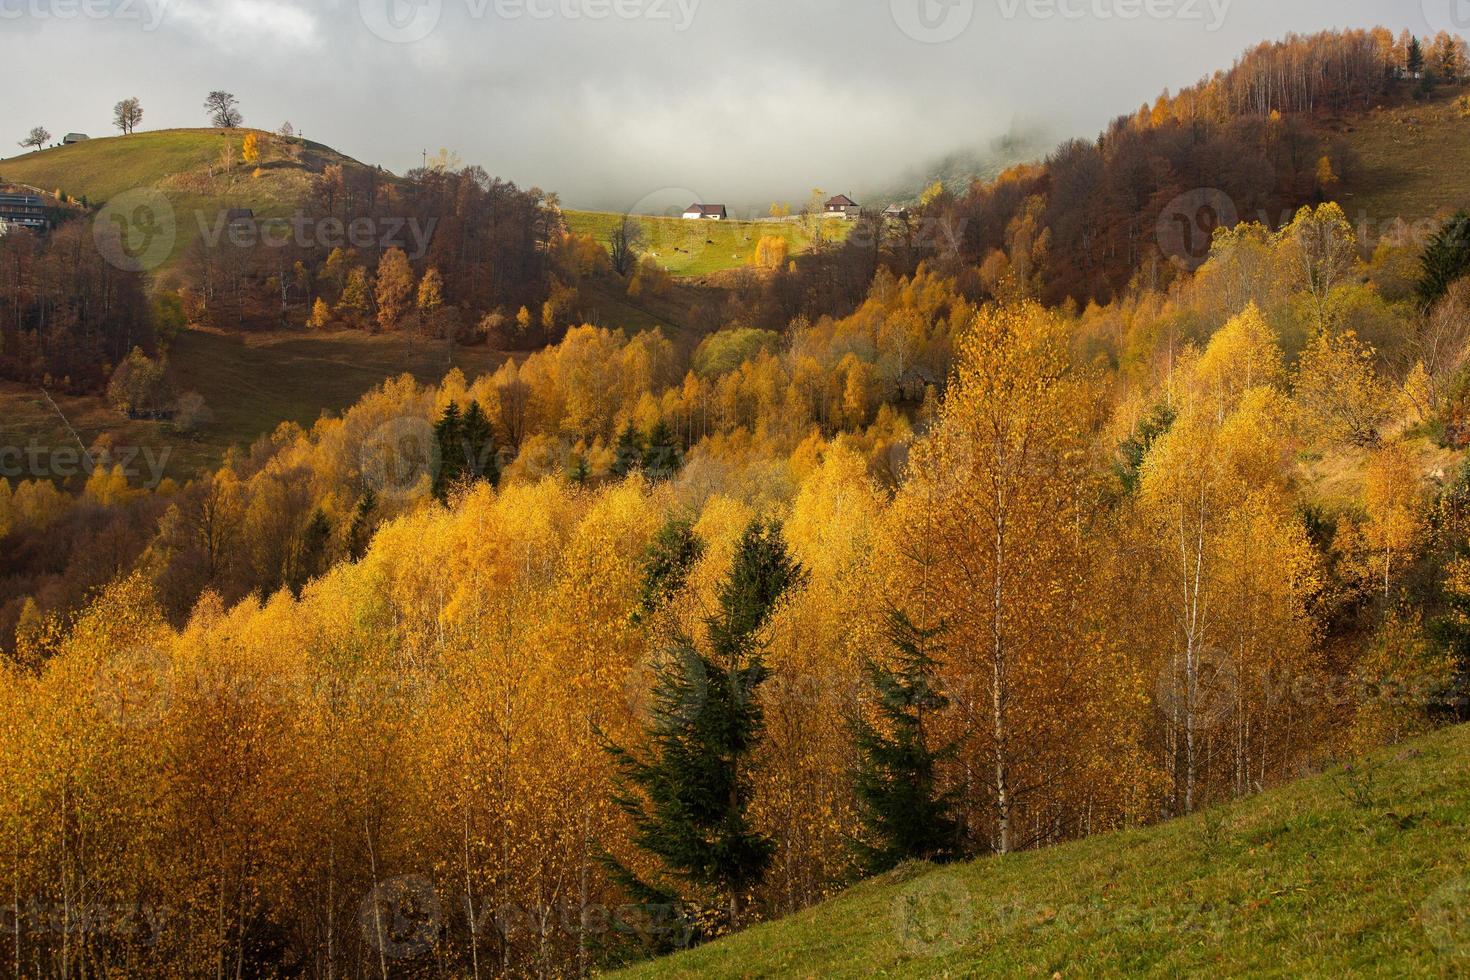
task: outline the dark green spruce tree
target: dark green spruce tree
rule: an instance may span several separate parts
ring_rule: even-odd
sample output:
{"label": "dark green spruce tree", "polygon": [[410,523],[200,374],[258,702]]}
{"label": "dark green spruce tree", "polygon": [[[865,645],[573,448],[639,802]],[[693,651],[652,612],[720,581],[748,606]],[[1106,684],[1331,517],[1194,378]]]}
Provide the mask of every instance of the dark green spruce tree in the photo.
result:
{"label": "dark green spruce tree", "polygon": [[659,420],[649,433],[642,457],[642,468],[646,476],[651,480],[663,480],[672,478],[682,466],[682,457],[673,432],[665,421]]}
{"label": "dark green spruce tree", "polygon": [[1470,273],[1470,213],[1462,210],[1455,215],[1430,239],[1421,258],[1421,275],[1417,288],[1418,297],[1427,309],[1438,301],[1455,281]]}
{"label": "dark green spruce tree", "polygon": [[376,509],[376,495],[371,487],[366,487],[355,509],[348,533],[348,548],[350,560],[356,563],[364,557],[373,532],[373,516]]}
{"label": "dark green spruce tree", "polygon": [[[663,868],[655,880],[645,880],[610,855],[605,859],[615,878],[639,901],[679,909],[679,918],[687,925],[696,911],[717,912],[731,928],[739,926],[743,899],[765,877],[775,844],[751,825],[747,812],[753,790],[747,763],[763,732],[764,718],[755,693],[769,675],[758,634],[784,595],[805,580],[805,571],[789,557],[779,524],[755,521],[742,534],[731,569],[719,591],[718,608],[707,620],[712,649],[702,652],[686,637],[678,639],[656,668],[646,749],[639,753],[609,745],[619,773],[614,802],[632,818],[634,845],[657,859]],[[689,550],[681,545],[655,559],[657,566],[670,554],[682,568]],[[696,942],[703,934],[691,925],[681,939]],[[667,574],[654,568],[649,579],[668,582]],[[684,537],[684,531],[672,530],[671,538]]]}
{"label": "dark green spruce tree", "polygon": [[625,476],[641,465],[644,451],[644,443],[641,435],[630,421],[619,435],[615,447],[611,471],[614,476],[620,478]]}
{"label": "dark green spruce tree", "polygon": [[1409,78],[1418,78],[1425,69],[1425,59],[1421,42],[1417,37],[1411,37],[1406,54],[1406,70]]}
{"label": "dark green spruce tree", "polygon": [[694,532],[690,520],[671,517],[660,529],[644,555],[642,585],[638,606],[633,615],[634,622],[645,622],[684,587],[688,574],[704,552],[704,544]]}
{"label": "dark green spruce tree", "polygon": [[939,791],[937,766],[956,751],[954,744],[931,748],[925,722],[950,704],[936,681],[938,642],[944,627],[925,629],[915,626],[903,611],[892,609],[884,632],[893,651],[891,668],[868,662],[865,670],[874,695],[880,723],[874,724],[860,716],[854,721],[854,736],[859,759],[853,782],[866,837],[855,845],[868,873],[881,873],[906,860],[949,861],[963,854],[960,824],[952,816],[957,799],[954,790]]}
{"label": "dark green spruce tree", "polygon": [[464,414],[461,425],[463,464],[463,474],[467,479],[488,481],[492,486],[498,485],[500,474],[492,426],[477,400],[472,400]]}
{"label": "dark green spruce tree", "polygon": [[434,427],[434,435],[438,458],[438,465],[434,470],[431,490],[434,497],[442,503],[447,502],[449,489],[462,477],[463,455],[461,447],[463,443],[462,420],[457,403],[451,401],[445,408],[441,417]]}

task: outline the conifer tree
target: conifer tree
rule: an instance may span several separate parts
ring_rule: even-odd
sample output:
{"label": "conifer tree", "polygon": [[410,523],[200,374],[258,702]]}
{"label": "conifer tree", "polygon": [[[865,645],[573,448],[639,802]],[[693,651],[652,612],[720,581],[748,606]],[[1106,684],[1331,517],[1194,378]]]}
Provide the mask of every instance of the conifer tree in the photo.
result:
{"label": "conifer tree", "polygon": [[1417,289],[1420,300],[1428,308],[1441,298],[1455,281],[1470,273],[1470,212],[1462,210],[1447,222],[1430,240],[1421,259],[1421,276]]}
{"label": "conifer tree", "polygon": [[439,421],[433,429],[439,457],[439,464],[434,474],[432,485],[433,496],[441,502],[447,501],[448,489],[463,476],[464,459],[462,421],[457,403],[452,401],[445,408]]}
{"label": "conifer tree", "polygon": [[689,572],[705,551],[703,543],[694,532],[692,524],[687,519],[671,518],[661,528],[644,556],[643,569],[643,583],[638,606],[634,614],[635,621],[642,621],[653,614],[684,586]]}
{"label": "conifer tree", "polygon": [[492,486],[499,485],[499,468],[491,423],[476,399],[472,400],[464,414],[461,424],[462,444],[461,449],[464,465],[462,472],[467,478],[487,480]]}
{"label": "conifer tree", "polygon": [[[605,859],[614,877],[640,901],[674,905],[687,917],[692,908],[716,908],[729,927],[738,927],[743,898],[762,880],[774,853],[774,842],[751,826],[747,812],[753,790],[747,762],[763,731],[763,712],[754,695],[769,675],[758,634],[784,595],[805,579],[805,571],[789,557],[779,523],[752,522],[743,533],[730,571],[719,592],[718,610],[707,619],[712,651],[702,653],[687,636],[677,640],[656,669],[646,756],[609,745],[620,774],[613,801],[633,820],[633,844],[659,860],[664,870],[657,881],[646,881],[610,855]],[[684,898],[681,886],[694,889],[693,897]]]}
{"label": "conifer tree", "polygon": [[375,491],[370,487],[366,487],[362,496],[359,500],[348,533],[348,545],[350,560],[354,562],[359,561],[365,554],[372,535],[371,519],[377,503]]}
{"label": "conifer tree", "polygon": [[660,419],[650,431],[642,457],[642,467],[648,478],[656,480],[670,478],[677,473],[682,464],[682,458],[673,433],[666,422]]}
{"label": "conifer tree", "polygon": [[1425,61],[1422,44],[1416,36],[1410,39],[1407,51],[1406,67],[1409,77],[1416,78],[1424,71]]}
{"label": "conifer tree", "polygon": [[619,435],[615,448],[615,457],[611,469],[614,476],[621,477],[625,476],[643,463],[644,443],[641,435],[630,421]]}
{"label": "conifer tree", "polygon": [[950,816],[957,801],[955,791],[938,791],[937,765],[954,752],[953,744],[931,749],[925,727],[927,719],[950,704],[938,687],[936,676],[938,646],[935,641],[944,628],[917,628],[903,611],[894,609],[889,612],[886,634],[893,651],[893,667],[884,667],[869,661],[865,670],[876,698],[881,727],[859,716],[854,725],[859,758],[854,783],[867,839],[856,844],[859,855],[870,873],[885,872],[905,860],[950,861],[961,854],[960,825]]}

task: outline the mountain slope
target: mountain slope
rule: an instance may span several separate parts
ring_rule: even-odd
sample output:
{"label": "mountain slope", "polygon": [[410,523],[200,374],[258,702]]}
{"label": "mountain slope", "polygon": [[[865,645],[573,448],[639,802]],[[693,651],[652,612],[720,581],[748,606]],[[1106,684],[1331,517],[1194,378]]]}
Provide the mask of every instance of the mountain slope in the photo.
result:
{"label": "mountain slope", "polygon": [[634,977],[953,975],[1325,975],[1430,976],[1462,974],[1470,965],[1470,727],[1462,725],[1238,803],[1146,829],[1102,835],[1068,845],[937,869],[916,865],[858,885],[831,901],[720,942],[627,971]]}
{"label": "mountain slope", "polygon": [[[188,246],[200,221],[213,224],[222,209],[250,208],[263,217],[285,216],[302,204],[311,186],[311,177],[333,164],[349,169],[365,169],[364,165],[322,144],[245,129],[177,129],[140,132],[126,136],[93,139],[72,145],[56,147],[0,161],[0,182],[22,183],[101,205],[126,192],[144,189],[160,192],[172,205],[182,233],[176,236],[170,260],[177,259]],[[247,135],[254,131],[261,144],[261,158],[257,164],[244,164],[241,151]],[[233,162],[227,168],[221,154],[233,151]]]}

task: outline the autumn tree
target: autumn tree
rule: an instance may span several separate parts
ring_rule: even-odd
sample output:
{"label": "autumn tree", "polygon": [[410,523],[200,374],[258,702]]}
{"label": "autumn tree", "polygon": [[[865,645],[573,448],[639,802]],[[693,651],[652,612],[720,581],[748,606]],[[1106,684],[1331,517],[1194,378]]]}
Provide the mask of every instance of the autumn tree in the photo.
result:
{"label": "autumn tree", "polygon": [[1001,854],[1026,845],[1018,817],[1051,777],[1046,774],[1064,737],[1081,756],[1090,749],[1074,737],[1080,720],[1060,718],[1050,706],[1049,684],[1089,685],[1105,657],[1081,620],[1068,612],[1082,602],[1085,560],[1077,530],[1086,471],[1080,454],[1085,386],[1069,367],[1061,322],[1035,305],[984,311],[973,319],[962,340],[957,370],[935,431],[909,454],[910,475],[893,508],[897,603],[947,625],[945,679],[955,707],[958,765],[968,777],[961,791],[969,827]]}
{"label": "autumn tree", "polygon": [[641,224],[630,215],[624,215],[609,234],[608,241],[608,252],[613,270],[620,276],[627,276],[639,263],[639,251],[643,236]]}
{"label": "autumn tree", "polygon": [[1318,332],[1302,355],[1294,384],[1294,396],[1303,413],[1303,420],[1311,437],[1321,444],[1346,443],[1359,446],[1376,445],[1381,428],[1388,418],[1391,407],[1388,386],[1378,378],[1373,350],[1360,342],[1352,331],[1337,334]]}
{"label": "autumn tree", "polygon": [[241,159],[246,165],[253,166],[258,164],[261,158],[261,148],[259,136],[256,132],[248,132],[243,140],[241,150]]}
{"label": "autumn tree", "polygon": [[1348,282],[1358,264],[1356,234],[1340,207],[1332,202],[1313,208],[1305,207],[1298,212],[1291,224],[1281,231],[1277,240],[1277,255],[1288,270],[1293,284],[1307,294],[1313,306],[1316,330],[1329,328],[1329,298],[1338,287]]}
{"label": "autumn tree", "polygon": [[419,311],[427,316],[431,316],[443,306],[444,300],[443,290],[444,286],[443,279],[437,267],[430,266],[425,272],[419,284],[416,300]]}
{"label": "autumn tree", "polygon": [[311,311],[307,321],[308,328],[316,330],[323,330],[331,325],[333,318],[332,311],[323,298],[319,296],[314,299]]}
{"label": "autumn tree", "polygon": [[404,252],[396,247],[384,252],[377,269],[375,298],[377,310],[377,321],[380,329],[387,331],[395,328],[408,308],[414,292],[414,279],[412,269]]}
{"label": "autumn tree", "polygon": [[113,113],[114,126],[126,135],[134,132],[143,115],[143,110],[140,100],[135,97],[130,97],[118,102],[114,107]]}
{"label": "autumn tree", "polygon": [[1368,520],[1363,529],[1365,542],[1375,555],[1385,602],[1391,597],[1393,576],[1400,562],[1406,562],[1420,542],[1423,534],[1421,477],[1412,451],[1402,440],[1396,440],[1383,446],[1369,460],[1365,470],[1364,503]]}
{"label": "autumn tree", "polygon": [[40,150],[51,140],[51,133],[42,126],[37,126],[32,128],[24,139],[19,142],[20,147]]}
{"label": "autumn tree", "polygon": [[238,101],[233,94],[219,89],[209,92],[204,104],[212,126],[223,129],[234,129],[242,124],[242,116],[238,107]]}
{"label": "autumn tree", "polygon": [[367,270],[361,266],[353,266],[348,274],[335,310],[336,314],[357,326],[361,326],[366,323],[371,306],[372,299]]}

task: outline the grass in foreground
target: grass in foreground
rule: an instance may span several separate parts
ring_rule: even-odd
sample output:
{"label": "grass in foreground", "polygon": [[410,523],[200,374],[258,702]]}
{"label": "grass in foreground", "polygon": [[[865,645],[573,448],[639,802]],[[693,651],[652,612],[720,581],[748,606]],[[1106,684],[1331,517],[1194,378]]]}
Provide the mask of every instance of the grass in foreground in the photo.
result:
{"label": "grass in foreground", "polygon": [[1161,976],[1464,976],[1470,969],[1470,726],[1460,726],[1253,798],[1147,829],[1113,833],[1050,849],[938,868],[916,865],[861,884],[827,903],[696,950],[628,970],[630,977],[1084,976],[1134,974]]}

